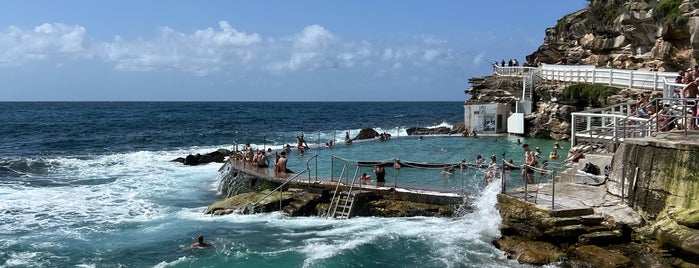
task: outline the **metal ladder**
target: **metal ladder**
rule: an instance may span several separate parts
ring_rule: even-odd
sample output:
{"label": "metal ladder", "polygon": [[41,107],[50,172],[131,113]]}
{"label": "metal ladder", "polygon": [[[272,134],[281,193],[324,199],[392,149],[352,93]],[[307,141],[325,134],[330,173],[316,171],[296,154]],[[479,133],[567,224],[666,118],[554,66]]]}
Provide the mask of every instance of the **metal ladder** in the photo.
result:
{"label": "metal ladder", "polygon": [[351,216],[355,195],[351,193],[351,189],[349,192],[340,192],[337,196],[336,200],[333,201],[334,205],[332,216],[333,218],[344,219],[349,219]]}
{"label": "metal ladder", "polygon": [[[329,217],[343,219],[350,219],[352,210],[355,197],[353,190],[354,183],[356,182],[357,175],[359,171],[359,167],[356,168],[352,181],[349,185],[350,189],[346,192],[340,191],[339,188],[342,176],[345,172],[347,168],[347,164],[345,164],[337,184],[333,197],[330,204],[330,208],[327,214],[326,218]],[[345,181],[349,181],[348,177]]]}

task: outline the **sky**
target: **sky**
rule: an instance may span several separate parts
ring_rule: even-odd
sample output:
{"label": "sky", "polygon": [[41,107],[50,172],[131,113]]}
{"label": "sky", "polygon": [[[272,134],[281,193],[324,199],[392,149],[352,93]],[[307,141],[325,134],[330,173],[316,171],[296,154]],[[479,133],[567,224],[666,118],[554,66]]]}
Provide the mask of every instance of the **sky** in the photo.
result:
{"label": "sky", "polygon": [[520,63],[542,44],[546,28],[555,26],[557,19],[587,6],[587,0],[580,0],[398,1],[168,1],[161,0],[139,1],[19,1],[0,1],[0,101],[464,101],[469,78],[491,73],[490,62],[517,58]]}

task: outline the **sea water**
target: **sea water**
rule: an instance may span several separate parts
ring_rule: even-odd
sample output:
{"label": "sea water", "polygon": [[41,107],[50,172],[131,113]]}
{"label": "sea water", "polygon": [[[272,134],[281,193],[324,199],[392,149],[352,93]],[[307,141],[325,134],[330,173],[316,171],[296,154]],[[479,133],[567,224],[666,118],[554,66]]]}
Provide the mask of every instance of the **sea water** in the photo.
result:
{"label": "sea water", "polygon": [[[383,267],[518,267],[490,243],[498,235],[499,216],[494,206],[500,183],[483,184],[481,170],[472,170],[446,176],[439,170],[388,171],[387,184],[393,182],[464,191],[475,197],[469,201],[474,210],[452,218],[413,217],[409,218],[358,217],[347,220],[329,220],[319,217],[288,217],[278,213],[211,217],[202,213],[205,207],[221,198],[217,192],[219,164],[185,166],[170,160],[190,154],[211,152],[219,148],[234,149],[237,144],[277,150],[303,133],[312,148],[303,154],[289,153],[289,167],[300,171],[310,157],[317,154],[320,175],[328,175],[332,157],[346,161],[378,161],[397,158],[409,161],[439,163],[475,160],[475,154],[511,158],[520,164],[522,152],[516,137],[405,137],[407,127],[448,126],[463,119],[463,102],[341,102],[335,103],[244,102],[0,102],[0,260],[1,267]],[[354,137],[363,126],[393,134],[393,140],[360,142],[348,146],[341,143],[347,130]],[[194,250],[189,246],[200,233],[215,247]],[[520,138],[525,142],[548,149],[554,142],[547,140]],[[323,144],[331,140],[338,142],[334,148],[325,148]]]}

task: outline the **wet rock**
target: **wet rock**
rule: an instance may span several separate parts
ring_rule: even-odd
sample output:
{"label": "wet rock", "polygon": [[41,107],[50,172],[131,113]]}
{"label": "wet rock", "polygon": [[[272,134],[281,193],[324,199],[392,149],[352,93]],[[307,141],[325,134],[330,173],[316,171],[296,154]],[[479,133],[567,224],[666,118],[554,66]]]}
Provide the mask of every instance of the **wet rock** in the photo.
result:
{"label": "wet rock", "polygon": [[203,212],[206,214],[211,214],[222,215],[230,213],[242,213],[242,214],[254,212],[271,211],[278,210],[279,202],[288,204],[294,193],[290,192],[281,192],[283,193],[276,192],[272,193],[270,189],[258,192],[252,192],[240,194],[212,204]]}
{"label": "wet rock", "polygon": [[292,199],[290,203],[282,209],[285,214],[291,216],[308,216],[315,215],[315,207],[320,199],[321,195],[312,193],[304,192],[300,192],[295,194],[290,198]]}
{"label": "wet rock", "polygon": [[576,248],[574,252],[575,257],[579,260],[590,264],[594,267],[607,268],[630,267],[632,264],[631,260],[627,257],[617,252],[611,251],[597,246],[591,245],[585,245]]}
{"label": "wet rock", "polygon": [[359,134],[354,137],[353,140],[360,140],[373,139],[380,134],[372,128],[362,128],[359,133]]}
{"label": "wet rock", "polygon": [[376,200],[368,203],[372,215],[380,217],[406,217],[425,216],[429,217],[436,216],[451,216],[453,213],[453,206],[436,205],[396,200]]}
{"label": "wet rock", "polygon": [[407,134],[410,135],[445,135],[450,133],[451,129],[447,127],[428,128],[424,128],[415,127],[406,129]]}
{"label": "wet rock", "polygon": [[231,155],[231,151],[226,149],[218,149],[218,150],[210,153],[204,154],[188,155],[183,158],[181,157],[171,160],[173,162],[179,162],[185,165],[196,165],[210,163],[215,162],[220,163],[224,163],[226,157]]}
{"label": "wet rock", "polygon": [[521,263],[536,265],[543,265],[558,262],[561,258],[565,257],[565,253],[559,248],[550,243],[539,241],[530,241],[518,239],[510,237],[505,237],[495,241],[494,243],[497,247],[505,252],[509,258],[516,260]]}

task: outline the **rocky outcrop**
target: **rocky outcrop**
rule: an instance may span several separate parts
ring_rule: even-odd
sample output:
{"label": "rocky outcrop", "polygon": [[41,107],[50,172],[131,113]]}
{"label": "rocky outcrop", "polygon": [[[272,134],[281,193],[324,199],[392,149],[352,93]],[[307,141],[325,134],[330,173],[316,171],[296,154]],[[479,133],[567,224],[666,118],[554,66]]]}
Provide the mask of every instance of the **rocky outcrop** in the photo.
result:
{"label": "rocky outcrop", "polygon": [[171,160],[173,162],[179,162],[185,165],[192,165],[192,166],[201,164],[212,163],[212,162],[223,163],[226,157],[231,155],[231,151],[226,149],[220,149],[210,153],[205,154],[187,155],[185,158],[181,157]]}
{"label": "rocky outcrop", "polygon": [[466,101],[466,105],[490,103],[501,103],[510,104],[513,110],[518,98],[517,96],[522,96],[522,90],[523,86],[521,77],[509,77],[487,76],[486,77],[472,78],[468,82],[473,86],[464,92],[471,97]]}
{"label": "rocky outcrop", "polygon": [[579,64],[617,67],[631,69],[646,69],[655,64],[662,70],[673,71],[693,66],[699,57],[699,0],[633,1],[609,1],[593,0],[588,7],[561,18],[556,26],[546,29],[544,43],[533,53],[526,58],[528,62]]}
{"label": "rocky outcrop", "polygon": [[352,139],[354,140],[358,140],[373,139],[377,136],[379,136],[379,133],[373,129],[371,128],[362,128],[358,134]]}

